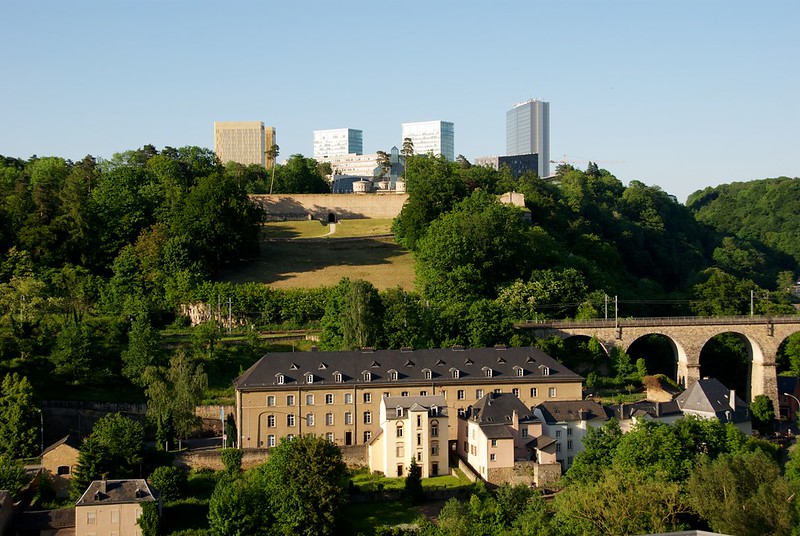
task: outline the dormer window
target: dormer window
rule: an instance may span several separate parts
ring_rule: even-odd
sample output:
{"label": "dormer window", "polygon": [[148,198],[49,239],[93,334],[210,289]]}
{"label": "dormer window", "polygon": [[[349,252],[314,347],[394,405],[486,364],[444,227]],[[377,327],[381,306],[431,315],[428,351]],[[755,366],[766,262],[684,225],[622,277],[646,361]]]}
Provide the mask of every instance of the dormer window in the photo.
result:
{"label": "dormer window", "polygon": [[431,370],[426,368],[427,369],[423,369],[423,373],[424,379],[429,380],[432,378],[432,372]]}
{"label": "dormer window", "polygon": [[451,377],[454,379],[458,379],[460,375],[460,371],[456,368],[452,368],[450,369]]}
{"label": "dormer window", "polygon": [[524,376],[524,372],[525,372],[523,368],[518,366],[515,366],[514,368],[515,374],[517,377],[521,377]]}
{"label": "dormer window", "polygon": [[398,418],[402,418],[403,416],[403,407],[401,406],[397,406],[396,409],[396,417]]}
{"label": "dormer window", "polygon": [[389,375],[389,380],[392,381],[396,381],[398,378],[398,373],[396,370],[392,369],[388,371]]}
{"label": "dormer window", "polygon": [[540,368],[542,372],[542,375],[547,376],[551,375],[550,374],[550,368],[542,365]]}
{"label": "dormer window", "polygon": [[482,369],[486,378],[492,378],[493,372],[493,370],[489,367],[483,367],[483,369]]}
{"label": "dormer window", "polygon": [[336,371],[333,375],[334,382],[338,383],[342,383],[342,376],[341,372]]}
{"label": "dormer window", "polygon": [[282,374],[280,373],[276,375],[276,383],[279,385],[283,385],[285,382],[285,376]]}
{"label": "dormer window", "polygon": [[439,409],[438,406],[434,405],[432,405],[429,411],[431,416],[437,416],[438,414]]}
{"label": "dormer window", "polygon": [[311,384],[314,382],[314,377],[312,373],[308,373],[305,375],[305,379],[306,383]]}
{"label": "dormer window", "polygon": [[362,377],[363,381],[367,382],[371,382],[372,376],[371,377],[371,372],[367,371],[363,371],[365,372],[362,372]]}

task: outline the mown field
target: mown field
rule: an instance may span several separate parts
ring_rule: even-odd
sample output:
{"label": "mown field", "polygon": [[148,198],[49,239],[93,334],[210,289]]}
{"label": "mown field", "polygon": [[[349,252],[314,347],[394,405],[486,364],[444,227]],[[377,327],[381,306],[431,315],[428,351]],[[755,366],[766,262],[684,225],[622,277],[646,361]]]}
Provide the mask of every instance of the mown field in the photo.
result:
{"label": "mown field", "polygon": [[414,290],[414,263],[412,254],[395,243],[393,238],[384,236],[390,233],[391,220],[348,220],[337,223],[335,233],[329,234],[329,226],[316,221],[266,223],[263,231],[260,258],[225,275],[224,279],[235,283],[258,282],[269,284],[277,288],[310,288],[326,285],[334,285],[343,277],[369,281],[380,290],[399,286],[408,290]]}

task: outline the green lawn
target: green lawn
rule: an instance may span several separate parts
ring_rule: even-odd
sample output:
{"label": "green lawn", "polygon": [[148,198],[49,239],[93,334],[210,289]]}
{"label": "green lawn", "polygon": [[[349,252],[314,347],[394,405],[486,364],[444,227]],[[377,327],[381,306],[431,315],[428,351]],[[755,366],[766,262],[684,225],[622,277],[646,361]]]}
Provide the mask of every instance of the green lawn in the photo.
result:
{"label": "green lawn", "polygon": [[364,237],[383,235],[391,233],[392,219],[355,219],[353,220],[342,220],[336,224],[334,233],[330,234],[331,227],[326,223],[322,223],[316,220],[276,222],[266,223],[263,227],[263,237],[267,239],[289,239],[318,238],[327,236],[333,239],[337,238]]}
{"label": "green lawn", "polygon": [[357,534],[369,535],[373,534],[376,527],[383,525],[394,525],[406,523],[413,523],[423,514],[421,509],[415,507],[404,501],[399,500],[387,502],[348,504],[343,510],[342,514],[345,524],[343,534],[359,535]]}
{"label": "green lawn", "polygon": [[[357,485],[362,491],[395,490],[402,490],[404,487],[405,478],[391,478],[369,473],[366,469],[354,474],[351,479],[354,485]],[[436,489],[466,487],[473,483],[457,469],[452,469],[452,475],[445,475],[422,479],[422,484],[424,489]]]}

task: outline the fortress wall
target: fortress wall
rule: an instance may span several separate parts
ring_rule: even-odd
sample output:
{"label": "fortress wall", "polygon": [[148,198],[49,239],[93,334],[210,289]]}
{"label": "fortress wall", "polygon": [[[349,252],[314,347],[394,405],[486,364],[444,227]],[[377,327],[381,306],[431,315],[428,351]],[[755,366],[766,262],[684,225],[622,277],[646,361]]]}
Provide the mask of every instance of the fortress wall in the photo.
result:
{"label": "fortress wall", "polygon": [[266,211],[268,220],[291,220],[314,219],[328,221],[329,215],[333,214],[337,220],[342,219],[389,219],[397,216],[408,198],[408,194],[398,193],[373,193],[371,194],[334,194],[250,195],[251,200],[259,205]]}

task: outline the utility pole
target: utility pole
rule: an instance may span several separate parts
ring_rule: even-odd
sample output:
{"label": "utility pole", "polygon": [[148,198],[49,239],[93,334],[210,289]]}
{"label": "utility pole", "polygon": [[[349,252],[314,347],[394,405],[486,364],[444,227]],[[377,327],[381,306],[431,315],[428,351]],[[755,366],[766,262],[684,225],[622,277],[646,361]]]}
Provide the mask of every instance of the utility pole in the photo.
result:
{"label": "utility pole", "polygon": [[754,290],[750,290],[750,316],[753,317],[754,315]]}
{"label": "utility pole", "polygon": [[232,298],[228,298],[228,327],[227,331],[230,336],[232,329]]}
{"label": "utility pole", "polygon": [[606,294],[604,294],[604,304],[605,316],[605,320],[608,320],[608,295]]}

